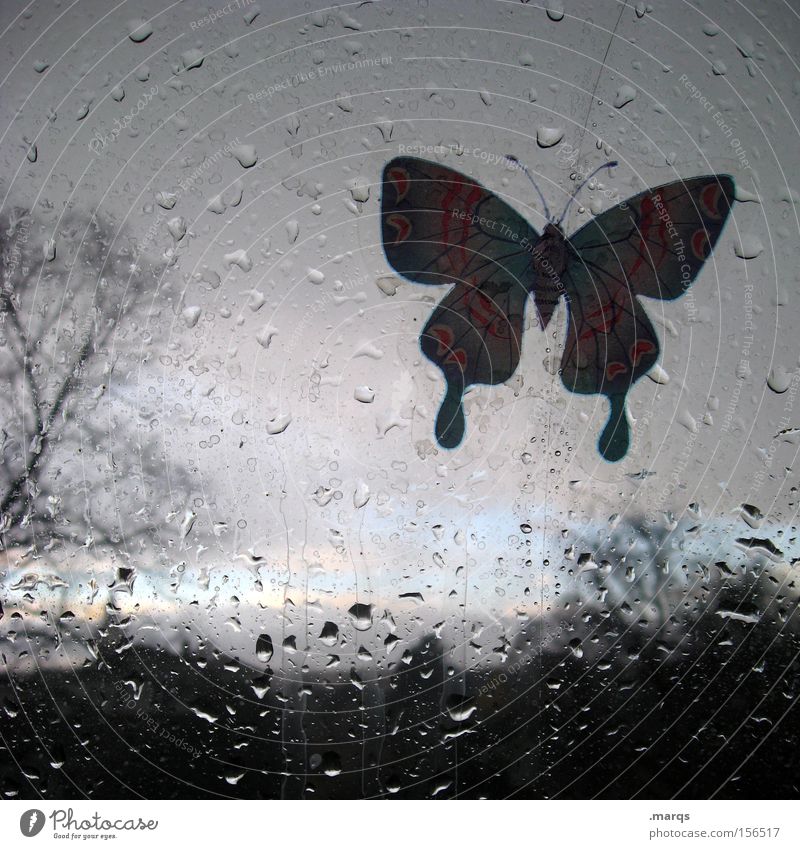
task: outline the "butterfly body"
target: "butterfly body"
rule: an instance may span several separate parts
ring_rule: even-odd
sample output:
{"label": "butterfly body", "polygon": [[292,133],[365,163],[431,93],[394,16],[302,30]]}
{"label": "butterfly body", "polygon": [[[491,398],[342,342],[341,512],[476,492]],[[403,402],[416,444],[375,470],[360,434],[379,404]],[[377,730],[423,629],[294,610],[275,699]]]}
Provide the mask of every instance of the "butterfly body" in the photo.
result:
{"label": "butterfly body", "polygon": [[548,223],[543,233],[531,251],[533,279],[532,292],[538,311],[542,329],[546,329],[559,298],[565,293],[564,276],[568,260],[568,246],[564,232],[558,224]]}
{"label": "butterfly body", "polygon": [[632,385],[658,362],[658,339],[638,296],[671,301],[685,293],[711,252],[731,209],[734,184],[728,175],[711,175],[647,190],[593,219],[568,238],[557,222],[549,221],[540,235],[502,199],[465,175],[439,164],[401,156],[384,168],[382,199],[382,234],[385,253],[393,268],[415,283],[453,285],[427,321],[420,338],[422,352],[442,370],[447,387],[434,430],[440,446],[453,449],[462,441],[466,426],[462,397],[471,384],[499,384],[511,378],[519,362],[527,301],[532,297],[541,327],[546,330],[559,300],[564,297],[568,315],[566,341],[559,373],[566,388],[578,394],[604,394],[609,398],[610,416],[598,443],[601,455],[611,462],[624,457],[630,440],[624,401]]}

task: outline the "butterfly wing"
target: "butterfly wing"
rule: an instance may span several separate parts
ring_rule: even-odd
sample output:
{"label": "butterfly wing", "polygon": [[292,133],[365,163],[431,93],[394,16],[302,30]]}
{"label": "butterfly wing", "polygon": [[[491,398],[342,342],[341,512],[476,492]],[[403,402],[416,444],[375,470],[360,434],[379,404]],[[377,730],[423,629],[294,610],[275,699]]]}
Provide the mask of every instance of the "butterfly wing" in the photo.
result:
{"label": "butterfly wing", "polygon": [[446,381],[446,394],[437,418],[436,434],[439,444],[450,449],[460,444],[465,430],[462,394],[473,384],[498,384],[512,376],[519,362],[526,299],[533,284],[531,252],[539,237],[526,221],[498,197],[468,177],[442,165],[410,157],[399,157],[386,164],[383,175],[381,211],[383,245],[388,261],[395,270],[417,284],[455,284],[436,308],[421,335],[422,352],[441,369]]}
{"label": "butterfly wing", "polygon": [[446,393],[437,417],[436,436],[440,445],[449,449],[457,446],[463,438],[465,426],[462,398],[465,391],[472,384],[495,384],[504,382],[512,376],[519,361],[527,292],[515,281],[507,278],[496,281],[486,281],[477,286],[467,283],[457,283],[439,304],[426,325],[421,336],[421,347],[424,354],[442,370],[446,381]]}
{"label": "butterfly wing", "polygon": [[612,413],[599,441],[600,454],[608,461],[620,460],[628,450],[630,437],[625,407],[626,397],[632,386],[658,361],[659,347],[656,334],[637,295],[671,301],[685,293],[712,252],[730,212],[734,197],[734,181],[729,175],[711,175],[649,189],[593,219],[569,239],[567,264],[563,282],[569,309],[567,339],[561,365],[562,380],[569,390],[583,394],[604,393],[609,399]]}

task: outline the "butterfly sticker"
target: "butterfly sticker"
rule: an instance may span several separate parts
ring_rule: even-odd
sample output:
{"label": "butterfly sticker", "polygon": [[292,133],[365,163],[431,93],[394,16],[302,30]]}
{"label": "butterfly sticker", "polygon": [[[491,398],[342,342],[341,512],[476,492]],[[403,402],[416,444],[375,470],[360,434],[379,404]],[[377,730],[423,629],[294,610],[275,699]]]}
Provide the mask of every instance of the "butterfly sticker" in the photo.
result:
{"label": "butterfly sticker", "polygon": [[505,383],[519,364],[526,303],[532,297],[542,330],[547,328],[559,299],[564,297],[569,321],[559,372],[564,386],[574,393],[607,395],[611,413],[597,444],[603,459],[616,462],[626,455],[630,441],[625,399],[632,386],[656,364],[659,356],[659,341],[639,297],[673,300],[685,293],[713,251],[734,201],[734,180],[727,174],[703,176],[648,189],[597,216],[568,238],[560,227],[567,209],[557,222],[545,207],[548,222],[541,235],[500,198],[470,178],[441,164],[410,157],[396,157],[385,166],[382,181],[381,220],[383,245],[388,262],[399,273],[417,284],[453,284],[427,321],[420,338],[422,351],[443,373],[447,387],[435,424],[436,439],[443,448],[455,448],[463,440],[466,424],[462,398],[470,385]]}

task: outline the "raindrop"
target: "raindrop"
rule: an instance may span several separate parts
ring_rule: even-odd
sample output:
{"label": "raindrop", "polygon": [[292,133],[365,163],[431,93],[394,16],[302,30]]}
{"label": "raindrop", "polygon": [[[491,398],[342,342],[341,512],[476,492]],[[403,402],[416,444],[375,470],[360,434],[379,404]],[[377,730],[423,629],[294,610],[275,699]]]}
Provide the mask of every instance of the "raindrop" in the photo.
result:
{"label": "raindrop", "polygon": [[167,192],[158,192],[155,197],[157,203],[163,208],[169,210],[175,207],[177,197],[175,194]]}
{"label": "raindrop", "polygon": [[356,630],[361,631],[365,631],[371,629],[374,609],[372,604],[355,603],[348,609],[348,614],[351,619]]}
{"label": "raindrop", "polygon": [[274,326],[270,325],[266,325],[256,336],[256,340],[260,346],[266,349],[269,348],[272,339],[278,332]]}
{"label": "raindrop", "polygon": [[354,399],[362,403],[368,404],[373,402],[375,398],[375,391],[365,385],[355,387],[354,395]]}
{"label": "raindrop", "polygon": [[194,525],[197,515],[193,510],[186,510],[181,525],[181,536],[184,540],[191,531]]}
{"label": "raindrop", "polygon": [[557,22],[562,20],[565,14],[563,4],[560,0],[546,0],[545,7],[547,15],[552,21]]}
{"label": "raindrop", "polygon": [[748,624],[757,624],[761,618],[761,614],[756,608],[744,609],[745,605],[740,605],[738,609],[731,610],[721,607],[715,612],[719,617]]}
{"label": "raindrop", "polygon": [[390,141],[393,133],[393,123],[387,119],[380,119],[376,125],[381,133],[384,142]]}
{"label": "raindrop", "polygon": [[618,90],[614,99],[613,104],[615,108],[621,108],[632,101],[633,101],[636,96],[636,91],[631,85],[623,84]]}
{"label": "raindrop", "polygon": [[182,63],[185,70],[190,70],[202,66],[205,57],[201,50],[195,48],[191,48],[183,53],[181,56]]}
{"label": "raindrop", "polygon": [[243,144],[232,146],[231,152],[243,168],[249,168],[255,165],[257,161],[257,154],[253,145]]}
{"label": "raindrop", "polygon": [[261,10],[258,5],[254,5],[243,15],[243,19],[246,25],[251,25],[256,18],[261,12]]}
{"label": "raindrop", "polygon": [[582,647],[581,640],[576,637],[569,642],[569,646],[574,657],[579,659],[583,657],[583,651]]}
{"label": "raindrop", "polygon": [[138,18],[128,22],[128,33],[130,40],[136,43],[144,42],[153,32],[153,28],[151,23],[142,18]]}
{"label": "raindrop", "polygon": [[742,234],[736,241],[734,245],[734,251],[737,257],[748,260],[756,258],[764,251],[764,246],[760,239],[754,234]]}
{"label": "raindrop", "polygon": [[367,202],[370,195],[370,188],[368,182],[364,179],[360,177],[350,180],[347,187],[354,201],[361,203]]}
{"label": "raindrop", "polygon": [[353,358],[360,357],[365,357],[376,360],[382,359],[383,355],[383,351],[370,342],[364,342],[357,348],[353,354]]}
{"label": "raindrop", "polygon": [[447,698],[446,707],[449,717],[455,722],[462,722],[470,718],[477,709],[477,706],[472,703],[470,699],[458,694],[454,694]]}
{"label": "raindrop", "polygon": [[258,660],[263,663],[268,663],[271,659],[273,655],[273,643],[271,637],[267,634],[262,634],[257,638],[256,649],[256,655]]}
{"label": "raindrop", "polygon": [[370,490],[366,483],[360,481],[354,492],[353,499],[354,506],[359,509],[365,506],[368,502],[370,498]]}
{"label": "raindrop", "polygon": [[253,263],[246,251],[242,249],[239,249],[223,256],[223,262],[227,268],[235,265],[245,272],[249,272],[253,268]]}
{"label": "raindrop", "polygon": [[386,296],[393,296],[396,294],[400,281],[393,276],[384,276],[376,279],[376,285]]}
{"label": "raindrop", "polygon": [[669,383],[670,379],[669,375],[659,364],[655,364],[646,375],[654,382],[661,385],[665,385]]}
{"label": "raindrop", "polygon": [[323,626],[322,630],[319,637],[320,642],[329,647],[333,647],[337,643],[339,632],[338,626],[334,622],[326,621]]}
{"label": "raindrop", "polygon": [[321,764],[321,768],[325,775],[332,777],[339,775],[342,769],[340,756],[336,752],[328,751],[323,754]]}
{"label": "raindrop", "polygon": [[201,308],[198,306],[189,306],[184,309],[182,313],[182,317],[187,327],[192,328],[196,326],[201,314]]}
{"label": "raindrop", "polygon": [[775,366],[770,372],[767,382],[769,388],[774,392],[781,394],[787,391],[790,387],[792,383],[794,375],[781,366]]}
{"label": "raindrop", "polygon": [[690,413],[685,408],[677,414],[677,421],[692,433],[698,433],[698,426],[696,421]]}
{"label": "raindrop", "polygon": [[187,230],[187,225],[186,220],[182,217],[178,216],[171,219],[167,222],[167,228],[173,239],[176,243],[182,240],[186,234]]}
{"label": "raindrop", "polygon": [[741,517],[752,529],[759,529],[764,518],[764,515],[758,507],[745,503],[741,505]]}
{"label": "raindrop", "polygon": [[564,135],[564,127],[539,127],[537,130],[537,142],[541,148],[549,148],[559,143],[562,139]]}
{"label": "raindrop", "polygon": [[267,433],[271,435],[276,435],[284,432],[289,425],[292,419],[290,414],[286,413],[281,415],[276,416],[269,420],[266,425]]}

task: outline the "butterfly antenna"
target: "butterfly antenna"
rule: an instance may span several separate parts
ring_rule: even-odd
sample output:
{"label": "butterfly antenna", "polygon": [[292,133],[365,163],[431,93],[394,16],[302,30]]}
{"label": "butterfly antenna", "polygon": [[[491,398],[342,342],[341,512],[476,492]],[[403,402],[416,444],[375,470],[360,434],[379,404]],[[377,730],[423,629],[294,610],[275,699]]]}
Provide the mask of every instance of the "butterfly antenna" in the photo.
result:
{"label": "butterfly antenna", "polygon": [[591,174],[584,179],[573,193],[566,205],[562,214],[558,220],[557,224],[561,224],[571,204],[584,186],[600,171],[605,168],[611,169],[619,164],[616,160],[598,166]]}
{"label": "butterfly antenna", "polygon": [[519,167],[526,175],[534,187],[541,201],[547,220],[551,221],[551,214],[548,206],[543,194],[525,165],[513,155],[506,155],[506,158],[517,167]]}

